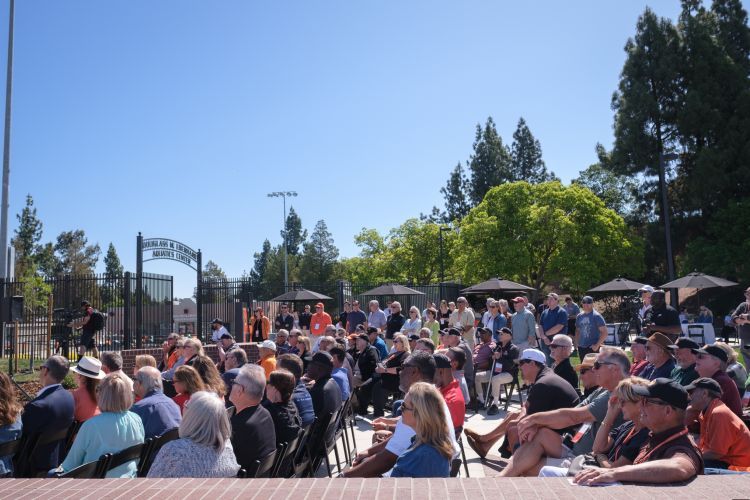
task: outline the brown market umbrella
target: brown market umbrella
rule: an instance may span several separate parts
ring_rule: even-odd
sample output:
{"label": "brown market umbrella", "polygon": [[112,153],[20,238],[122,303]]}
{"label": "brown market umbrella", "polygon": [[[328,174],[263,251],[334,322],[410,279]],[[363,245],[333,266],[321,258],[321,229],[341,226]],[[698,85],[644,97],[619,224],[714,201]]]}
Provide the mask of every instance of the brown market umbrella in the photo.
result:
{"label": "brown market umbrella", "polygon": [[506,292],[517,291],[533,291],[534,289],[530,287],[508,280],[496,277],[491,279],[466,288],[461,290],[461,293],[470,294],[479,294],[500,291]]}
{"label": "brown market umbrella", "polygon": [[724,279],[698,272],[692,272],[683,277],[677,279],[662,285],[661,288],[694,288],[698,289],[720,287],[729,287],[738,285],[738,283]]}
{"label": "brown market umbrella", "polygon": [[605,292],[636,291],[645,286],[645,284],[619,277],[589,290],[588,293],[597,292]]}

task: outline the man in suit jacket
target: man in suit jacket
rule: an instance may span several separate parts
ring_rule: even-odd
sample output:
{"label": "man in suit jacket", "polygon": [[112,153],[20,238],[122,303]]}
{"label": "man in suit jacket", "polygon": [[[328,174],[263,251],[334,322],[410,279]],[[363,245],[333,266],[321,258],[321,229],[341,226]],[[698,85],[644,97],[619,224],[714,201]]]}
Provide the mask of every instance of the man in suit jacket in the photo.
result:
{"label": "man in suit jacket", "polygon": [[237,461],[243,469],[250,469],[254,461],[263,458],[276,450],[276,439],[274,423],[270,414],[267,409],[260,405],[266,386],[266,377],[264,369],[258,365],[245,364],[240,370],[233,383],[229,398],[234,405],[236,410],[234,415],[231,419],[232,434],[231,441]]}
{"label": "man in suit jacket", "polygon": [[[36,398],[27,404],[22,415],[23,435],[27,437],[42,433],[54,432],[69,428],[73,424],[74,408],[74,399],[71,393],[63,388],[61,384],[69,369],[68,360],[62,356],[53,355],[41,366],[39,380],[43,387],[39,392]],[[64,458],[64,452],[65,438],[58,441],[39,447],[34,455],[30,457],[29,464],[21,464],[21,468],[26,468],[27,475],[34,476],[40,472],[46,472],[58,466]]]}

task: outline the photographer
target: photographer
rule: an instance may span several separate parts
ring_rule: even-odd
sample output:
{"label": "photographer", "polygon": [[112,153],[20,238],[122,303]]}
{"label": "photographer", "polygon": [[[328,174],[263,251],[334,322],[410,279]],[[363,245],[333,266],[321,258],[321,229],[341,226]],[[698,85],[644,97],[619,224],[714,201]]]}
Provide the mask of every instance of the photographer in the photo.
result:
{"label": "photographer", "polygon": [[[494,349],[491,355],[492,360],[489,366],[483,371],[477,371],[475,374],[475,387],[479,402],[483,407],[486,403],[484,399],[485,393],[482,389],[482,383],[489,383],[491,391],[492,404],[487,411],[487,415],[494,415],[499,412],[498,405],[500,398],[500,388],[505,384],[511,383],[517,375],[517,361],[520,356],[520,351],[512,342],[512,332],[508,327],[503,327],[496,332],[500,335],[500,342]],[[494,366],[494,371],[491,371]]]}
{"label": "photographer", "polygon": [[96,334],[103,329],[104,323],[102,313],[94,309],[87,300],[82,300],[80,308],[84,315],[81,319],[74,320],[67,324],[68,327],[81,330],[81,334],[78,347],[78,351],[79,359],[83,357],[87,350],[91,350],[93,357],[98,358],[99,354],[96,343]]}

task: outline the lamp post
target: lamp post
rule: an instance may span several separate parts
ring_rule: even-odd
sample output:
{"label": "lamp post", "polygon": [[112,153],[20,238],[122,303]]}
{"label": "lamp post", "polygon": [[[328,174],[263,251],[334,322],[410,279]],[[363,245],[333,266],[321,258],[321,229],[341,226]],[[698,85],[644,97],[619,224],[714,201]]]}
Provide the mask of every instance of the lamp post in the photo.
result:
{"label": "lamp post", "polygon": [[[668,280],[672,282],[675,278],[675,272],[672,245],[670,220],[669,213],[669,205],[666,184],[666,162],[678,159],[680,155],[673,153],[660,153],[659,158],[659,186],[661,195],[662,215],[665,233],[666,258],[667,264]],[[670,291],[670,301],[673,307],[678,306],[678,301],[676,293]]]}
{"label": "lamp post", "polygon": [[8,221],[9,199],[9,182],[10,170],[9,166],[12,87],[13,44],[14,38],[14,0],[10,0],[9,7],[9,23],[6,80],[5,119],[2,184],[2,198],[0,206],[0,278],[7,278],[9,274],[8,271]]}
{"label": "lamp post", "polygon": [[269,197],[282,197],[283,201],[283,231],[284,269],[284,286],[285,284],[284,292],[288,291],[288,272],[287,237],[287,226],[286,203],[286,197],[296,197],[297,193],[293,191],[279,191],[266,194]]}

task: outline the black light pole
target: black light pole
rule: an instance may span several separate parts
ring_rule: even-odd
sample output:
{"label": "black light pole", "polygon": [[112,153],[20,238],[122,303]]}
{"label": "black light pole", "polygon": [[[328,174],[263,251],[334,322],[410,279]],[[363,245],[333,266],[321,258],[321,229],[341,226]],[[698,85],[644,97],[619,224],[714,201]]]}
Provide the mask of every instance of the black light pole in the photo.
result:
{"label": "black light pole", "polygon": [[287,226],[286,203],[286,197],[296,197],[297,193],[293,191],[287,191],[283,192],[274,192],[266,194],[269,197],[283,197],[283,211],[284,215],[283,224],[283,232],[284,240],[283,244],[284,256],[284,292],[288,292],[288,275],[287,236]]}
{"label": "black light pole", "polygon": [[[668,281],[673,281],[675,278],[675,272],[672,245],[671,231],[669,211],[669,205],[666,184],[666,162],[678,159],[680,155],[672,153],[660,153],[659,160],[659,183],[661,195],[662,215],[664,225],[665,235],[666,256],[668,277]],[[677,295],[674,290],[670,290],[670,301],[673,307],[678,307],[678,302]]]}
{"label": "black light pole", "polygon": [[12,88],[13,45],[14,39],[14,8],[15,4],[14,0],[10,0],[9,9],[9,21],[8,44],[6,83],[4,134],[3,165],[2,182],[2,198],[0,208],[0,278],[8,278],[8,221],[9,199],[9,180],[10,170],[9,166]]}

